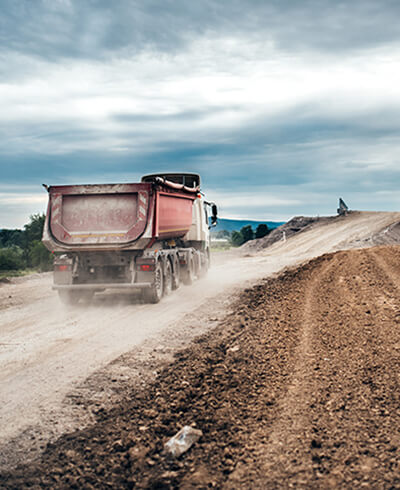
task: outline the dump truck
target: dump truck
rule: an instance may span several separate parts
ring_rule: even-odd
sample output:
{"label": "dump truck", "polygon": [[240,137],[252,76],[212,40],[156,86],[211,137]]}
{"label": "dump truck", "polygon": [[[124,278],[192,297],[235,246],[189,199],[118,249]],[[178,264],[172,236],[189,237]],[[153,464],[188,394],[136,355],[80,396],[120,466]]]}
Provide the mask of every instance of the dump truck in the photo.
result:
{"label": "dump truck", "polygon": [[145,302],[158,303],[163,296],[178,288],[181,283],[189,285],[197,278],[206,275],[210,262],[210,227],[217,223],[217,209],[216,204],[206,201],[200,189],[200,176],[191,172],[144,175],[139,183],[45,186],[49,199],[43,235],[43,244],[55,254],[53,289],[57,290],[62,301],[68,304],[91,300],[94,294],[110,289],[129,290],[139,290]]}

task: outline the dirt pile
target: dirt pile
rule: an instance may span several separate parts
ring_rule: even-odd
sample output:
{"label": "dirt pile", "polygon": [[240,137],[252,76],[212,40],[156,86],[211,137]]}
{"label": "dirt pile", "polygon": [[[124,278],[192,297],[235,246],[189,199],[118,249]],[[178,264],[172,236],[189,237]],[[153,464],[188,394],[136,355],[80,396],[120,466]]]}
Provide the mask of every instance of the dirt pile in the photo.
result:
{"label": "dirt pile", "polygon": [[[345,216],[307,217],[301,216],[295,217],[283,225],[275,229],[266,236],[260,239],[256,239],[248,242],[241,247],[241,251],[253,253],[260,251],[280,241],[286,240],[291,237],[307,231],[321,229],[322,235],[325,225],[343,225],[353,219],[357,227],[356,221],[358,217],[373,215],[374,213],[351,211]],[[382,222],[382,229],[368,233],[366,229],[362,231],[358,237],[346,243],[346,248],[358,248],[375,246],[380,245],[394,245],[400,243],[400,222],[398,221],[387,226]],[[375,213],[378,216],[386,213]]]}
{"label": "dirt pile", "polygon": [[[41,462],[0,476],[2,488],[19,488],[32,485],[48,488],[189,488],[197,487],[256,488],[356,488],[361,486],[397,489],[400,485],[400,298],[400,248],[382,247],[326,255],[245,291],[235,306],[235,312],[224,319],[215,330],[199,339],[176,356],[175,362],[161,372],[154,383],[144,389],[134,387],[118,404],[108,410],[100,409],[96,415],[98,422],[91,428],[64,436],[46,449]],[[184,425],[191,425],[203,431],[202,439],[179,459],[171,460],[162,455],[163,444]],[[120,391],[126,393],[126,383]]]}
{"label": "dirt pile", "polygon": [[312,217],[298,216],[293,218],[283,225],[273,230],[265,237],[247,242],[241,247],[243,250],[256,251],[266,248],[280,240],[287,239],[294,235],[311,229],[317,225],[336,221],[344,218],[338,216],[318,217]]}
{"label": "dirt pile", "polygon": [[363,239],[356,240],[353,242],[355,246],[360,247],[368,247],[382,245],[395,245],[400,243],[400,221],[385,228],[379,232],[375,233],[370,236]]}

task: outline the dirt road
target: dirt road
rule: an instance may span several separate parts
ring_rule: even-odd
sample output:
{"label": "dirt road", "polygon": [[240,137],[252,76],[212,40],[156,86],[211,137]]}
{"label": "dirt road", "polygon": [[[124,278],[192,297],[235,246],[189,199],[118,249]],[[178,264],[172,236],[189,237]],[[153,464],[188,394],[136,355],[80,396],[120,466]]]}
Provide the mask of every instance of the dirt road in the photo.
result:
{"label": "dirt road", "polygon": [[[5,467],[16,462],[17,449],[21,449],[21,457],[45,447],[46,442],[67,431],[81,426],[94,418],[82,419],[82,410],[71,402],[73,396],[66,399],[87,377],[121,355],[149,342],[149,350],[137,353],[143,366],[153,356],[158,344],[167,345],[167,357],[193,337],[215,326],[217,320],[231,308],[232,295],[245,285],[246,280],[250,284],[255,281],[325,252],[350,246],[356,240],[363,240],[400,219],[399,213],[361,213],[338,219],[320,229],[314,229],[274,245],[261,254],[245,257],[232,254],[218,259],[208,278],[189,288],[182,288],[158,305],[148,306],[127,297],[122,298],[114,294],[97,298],[93,306],[64,309],[50,287],[51,279],[50,275],[0,286],[0,326],[1,330],[0,351],[0,419],[1,435],[0,461]],[[117,381],[132,376],[119,367]],[[142,368],[141,377],[154,371],[154,363],[150,362],[148,370]]]}
{"label": "dirt road", "polygon": [[[5,488],[36,484],[46,488],[84,487],[125,488],[400,488],[400,247],[382,247],[326,255],[246,290],[235,304],[235,311],[229,315],[212,331],[178,354],[174,364],[161,371],[155,382],[142,389],[133,384],[128,388],[121,381],[122,398],[109,412],[99,412],[96,423],[90,428],[65,437],[48,447],[40,464],[2,476]],[[170,460],[162,452],[164,442],[184,424],[194,425],[203,431],[203,438],[179,460]]]}

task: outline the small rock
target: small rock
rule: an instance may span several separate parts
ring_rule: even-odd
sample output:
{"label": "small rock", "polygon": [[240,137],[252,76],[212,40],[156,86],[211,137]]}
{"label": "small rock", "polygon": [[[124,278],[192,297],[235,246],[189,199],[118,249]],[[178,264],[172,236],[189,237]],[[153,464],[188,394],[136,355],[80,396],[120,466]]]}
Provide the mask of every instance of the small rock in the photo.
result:
{"label": "small rock", "polygon": [[123,440],[118,440],[116,441],[115,441],[112,447],[114,451],[119,452],[123,450],[124,448],[122,441]]}
{"label": "small rock", "polygon": [[165,471],[161,476],[162,479],[169,479],[176,478],[178,476],[178,472],[174,471]]}
{"label": "small rock", "polygon": [[178,457],[188,450],[194,443],[198,441],[203,434],[202,431],[189,426],[184,426],[181,430],[166,443],[165,442],[164,448],[165,452],[175,457]]}
{"label": "small rock", "polygon": [[67,450],[66,452],[65,450],[65,455],[68,459],[72,460],[76,459],[79,455],[73,450]]}
{"label": "small rock", "polygon": [[130,458],[131,462],[143,461],[148,454],[149,450],[146,448],[142,446],[136,446],[138,447],[133,447],[128,450],[129,460]]}

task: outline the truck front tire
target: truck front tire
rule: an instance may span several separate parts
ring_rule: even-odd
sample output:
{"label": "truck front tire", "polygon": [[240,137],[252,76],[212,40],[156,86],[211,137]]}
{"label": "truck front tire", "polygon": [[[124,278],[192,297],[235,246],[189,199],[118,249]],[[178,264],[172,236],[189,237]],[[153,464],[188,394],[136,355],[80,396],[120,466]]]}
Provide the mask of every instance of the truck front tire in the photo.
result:
{"label": "truck front tire", "polygon": [[204,258],[204,262],[200,264],[200,269],[198,275],[199,278],[202,278],[206,276],[208,272],[209,266],[209,261],[208,254],[206,254]]}

